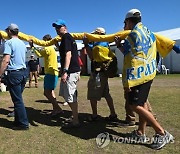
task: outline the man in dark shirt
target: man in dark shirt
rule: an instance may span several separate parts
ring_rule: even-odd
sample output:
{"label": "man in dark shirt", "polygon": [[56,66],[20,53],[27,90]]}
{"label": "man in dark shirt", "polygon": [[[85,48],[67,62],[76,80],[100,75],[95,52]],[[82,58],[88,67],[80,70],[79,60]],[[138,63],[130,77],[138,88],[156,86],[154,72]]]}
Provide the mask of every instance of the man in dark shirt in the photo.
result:
{"label": "man in dark shirt", "polygon": [[35,83],[35,87],[38,88],[38,76],[39,64],[38,60],[35,59],[33,54],[32,56],[31,54],[31,58],[28,63],[29,69],[30,70],[29,77],[29,87],[30,89],[32,85],[32,81],[34,75]]}
{"label": "man in dark shirt", "polygon": [[80,74],[80,68],[79,64],[78,57],[77,45],[73,37],[68,33],[65,21],[60,19],[55,22],[52,25],[55,29],[58,35],[62,38],[61,43],[59,47],[60,54],[61,60],[61,78],[60,91],[59,95],[62,96],[69,105],[72,111],[72,122],[68,123],[63,126],[65,128],[70,128],[79,127],[78,111],[77,96],[77,81],[79,80]]}

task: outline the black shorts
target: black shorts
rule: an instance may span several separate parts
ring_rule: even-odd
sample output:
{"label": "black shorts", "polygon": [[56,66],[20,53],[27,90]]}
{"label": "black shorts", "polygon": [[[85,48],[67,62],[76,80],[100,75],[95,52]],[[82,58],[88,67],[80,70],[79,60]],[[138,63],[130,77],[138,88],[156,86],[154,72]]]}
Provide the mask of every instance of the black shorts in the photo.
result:
{"label": "black shorts", "polygon": [[150,81],[145,83],[134,87],[129,88],[131,89],[131,91],[126,93],[125,95],[126,99],[130,105],[144,105],[144,104],[146,101],[148,97],[151,85],[153,81],[153,80]]}

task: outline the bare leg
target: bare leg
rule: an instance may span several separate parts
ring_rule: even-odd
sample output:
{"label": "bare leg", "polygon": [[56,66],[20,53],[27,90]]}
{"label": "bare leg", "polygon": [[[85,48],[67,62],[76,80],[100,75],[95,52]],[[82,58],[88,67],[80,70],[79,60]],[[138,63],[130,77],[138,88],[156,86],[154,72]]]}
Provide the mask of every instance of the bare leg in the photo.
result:
{"label": "bare leg", "polygon": [[112,116],[116,115],[114,107],[113,100],[111,96],[110,96],[106,98],[105,98],[107,102],[108,106],[110,110],[110,115],[112,115]]}
{"label": "bare leg", "polygon": [[31,88],[32,84],[32,79],[33,77],[32,72],[30,72],[29,77],[29,88]]}
{"label": "bare leg", "polygon": [[44,94],[47,98],[52,104],[53,108],[53,112],[58,112],[62,110],[58,104],[56,100],[55,93],[54,95],[54,90],[49,90],[45,89],[44,92]]}
{"label": "bare leg", "polygon": [[[140,135],[145,134],[145,130],[147,122],[144,118],[143,116],[139,116],[139,125],[138,130],[137,130]],[[148,110],[147,104],[145,102],[143,108],[144,106],[144,109]]]}
{"label": "bare leg", "polygon": [[97,101],[95,100],[90,100],[92,111],[92,113],[93,117],[97,116]]}
{"label": "bare leg", "polygon": [[135,124],[135,115],[136,117],[135,113],[131,108],[127,100],[126,99],[125,104],[126,118],[125,120],[128,122],[134,122]]}
{"label": "bare leg", "polygon": [[37,72],[38,71],[34,72],[35,84],[36,89],[38,86],[38,76]]}
{"label": "bare leg", "polygon": [[145,119],[141,121],[141,125],[139,125],[138,132],[141,132],[143,135],[145,132],[145,121],[149,122],[154,129],[156,133],[161,134],[159,135],[164,135],[164,130],[156,120],[152,114],[152,113],[147,110],[144,106],[139,106],[131,105],[132,110],[133,110],[139,115],[140,119],[143,118],[141,119]]}
{"label": "bare leg", "polygon": [[72,111],[72,117],[73,115],[72,123],[75,125],[79,123],[78,114],[78,103],[76,102],[71,102],[73,103],[68,103]]}

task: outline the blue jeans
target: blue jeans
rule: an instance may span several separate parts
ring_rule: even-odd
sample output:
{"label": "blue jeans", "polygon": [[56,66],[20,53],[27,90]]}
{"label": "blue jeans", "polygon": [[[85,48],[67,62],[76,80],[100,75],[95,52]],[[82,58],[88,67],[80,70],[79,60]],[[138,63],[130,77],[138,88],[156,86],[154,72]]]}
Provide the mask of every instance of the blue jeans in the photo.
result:
{"label": "blue jeans", "polygon": [[25,68],[24,70],[14,71],[8,71],[8,73],[6,77],[7,81],[7,85],[11,96],[11,98],[14,104],[15,120],[14,118],[15,125],[23,127],[28,127],[29,125],[29,124],[26,111],[23,100],[22,95],[26,82],[27,78],[27,71]]}

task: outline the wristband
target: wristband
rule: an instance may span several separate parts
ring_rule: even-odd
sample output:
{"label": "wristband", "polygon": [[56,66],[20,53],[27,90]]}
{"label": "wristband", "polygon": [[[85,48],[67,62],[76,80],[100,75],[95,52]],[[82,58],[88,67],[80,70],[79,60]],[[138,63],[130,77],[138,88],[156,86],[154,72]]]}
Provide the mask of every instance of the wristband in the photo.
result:
{"label": "wristband", "polygon": [[63,73],[68,73],[68,69],[64,68],[63,71]]}

